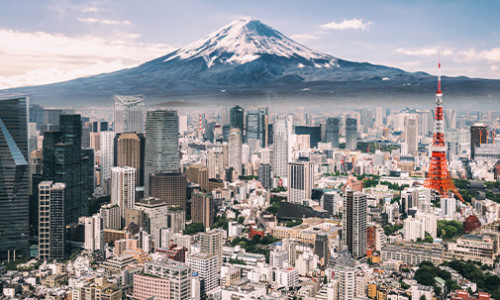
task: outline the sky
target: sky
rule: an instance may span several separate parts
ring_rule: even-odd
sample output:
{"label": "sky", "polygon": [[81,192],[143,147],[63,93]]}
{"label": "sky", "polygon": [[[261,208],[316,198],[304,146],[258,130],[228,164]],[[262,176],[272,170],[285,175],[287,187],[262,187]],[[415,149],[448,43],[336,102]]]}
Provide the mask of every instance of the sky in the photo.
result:
{"label": "sky", "polygon": [[437,75],[437,61],[440,56],[443,75],[500,79],[500,1],[399,1],[374,0],[353,1],[316,0],[312,1],[280,0],[182,0],[178,1],[160,0],[106,0],[102,1],[36,0],[0,0],[0,89],[50,83],[132,67],[170,52],[202,38],[240,17],[253,17],[308,47],[347,60],[362,61],[396,67],[409,71],[422,71]]}

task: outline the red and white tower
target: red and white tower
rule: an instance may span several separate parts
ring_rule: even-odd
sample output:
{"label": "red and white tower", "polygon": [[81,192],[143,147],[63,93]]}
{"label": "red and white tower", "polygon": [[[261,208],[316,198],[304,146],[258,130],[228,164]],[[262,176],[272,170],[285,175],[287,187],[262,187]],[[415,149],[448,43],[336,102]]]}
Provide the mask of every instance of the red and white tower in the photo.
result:
{"label": "red and white tower", "polygon": [[431,162],[426,180],[424,184],[424,187],[438,191],[441,196],[448,197],[450,191],[456,195],[463,203],[464,201],[454,184],[449,174],[446,156],[446,149],[444,133],[444,123],[442,101],[441,78],[441,66],[439,61],[438,68],[439,68],[438,83],[436,95],[435,126],[433,138]]}

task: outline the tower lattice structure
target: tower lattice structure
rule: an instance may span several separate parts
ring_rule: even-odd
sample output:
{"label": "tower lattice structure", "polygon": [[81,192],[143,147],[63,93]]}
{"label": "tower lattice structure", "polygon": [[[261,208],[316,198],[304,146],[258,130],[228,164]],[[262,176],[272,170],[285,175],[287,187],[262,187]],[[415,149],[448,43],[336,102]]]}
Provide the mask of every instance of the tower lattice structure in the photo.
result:
{"label": "tower lattice structure", "polygon": [[442,102],[443,104],[442,96],[443,94],[441,90],[441,66],[439,62],[438,66],[439,70],[438,81],[438,85],[436,94],[435,127],[433,137],[431,163],[427,177],[424,183],[424,187],[438,191],[441,196],[448,196],[450,191],[456,195],[463,203],[464,201],[454,184],[449,174],[446,156],[446,149],[444,133],[444,123]]}

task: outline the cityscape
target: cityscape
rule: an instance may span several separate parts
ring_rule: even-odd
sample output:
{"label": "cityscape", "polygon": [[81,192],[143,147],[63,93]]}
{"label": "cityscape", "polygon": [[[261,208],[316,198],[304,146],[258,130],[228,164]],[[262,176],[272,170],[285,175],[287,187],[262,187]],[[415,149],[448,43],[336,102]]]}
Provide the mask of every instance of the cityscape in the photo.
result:
{"label": "cityscape", "polygon": [[[462,71],[450,57],[462,53],[444,49],[423,55],[433,68],[407,71],[403,64],[374,64],[342,59],[308,47],[255,18],[240,16],[201,40],[146,59],[145,63],[46,81],[33,81],[26,75],[22,80],[0,72],[0,299],[95,300],[364,300],[500,300],[500,141],[500,78],[491,55],[488,64],[491,73],[475,74],[481,67],[461,76],[452,72]],[[369,30],[378,23],[357,18],[320,25],[321,30]],[[103,20],[89,17],[78,21],[105,26],[133,26],[132,21]],[[92,15],[107,10],[104,2],[97,1],[90,6],[73,8]]]}

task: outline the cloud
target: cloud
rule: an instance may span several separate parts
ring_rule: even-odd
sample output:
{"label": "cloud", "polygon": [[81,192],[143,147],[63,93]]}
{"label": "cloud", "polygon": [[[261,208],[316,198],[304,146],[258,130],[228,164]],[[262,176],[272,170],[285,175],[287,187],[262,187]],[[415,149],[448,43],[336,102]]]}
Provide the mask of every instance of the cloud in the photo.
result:
{"label": "cloud", "polygon": [[95,7],[86,7],[88,8],[84,8],[83,11],[84,12],[99,12],[99,8]]}
{"label": "cloud", "polygon": [[464,51],[460,51],[459,53],[462,57],[462,61],[468,62],[481,61],[495,62],[500,63],[500,47],[498,48],[487,49],[485,50],[479,51],[473,48]]}
{"label": "cloud", "polygon": [[410,56],[417,56],[424,57],[441,55],[444,56],[449,56],[454,54],[454,50],[447,48],[444,49],[435,47],[433,48],[422,48],[414,50],[409,49],[401,48],[396,49],[396,52]]}
{"label": "cloud", "polygon": [[167,54],[174,48],[166,44],[142,43],[135,40],[133,35],[117,35],[113,38],[103,38],[90,35],[76,36],[75,37],[59,34],[53,34],[42,32],[25,32],[6,29],[0,29],[0,54],[0,66],[0,88],[8,88],[20,86],[51,83],[100,73],[114,71],[128,67],[132,67],[151,59]]}
{"label": "cloud", "polygon": [[95,23],[107,25],[129,25],[133,24],[129,21],[127,20],[122,21],[116,20],[103,19],[91,18],[78,18],[78,21],[88,23],[94,24]]}
{"label": "cloud", "polygon": [[319,38],[318,36],[311,34],[303,33],[305,34],[295,34],[290,36],[291,39],[299,41],[304,41],[315,40]]}
{"label": "cloud", "polygon": [[495,65],[491,65],[490,68],[490,70],[495,71],[496,71],[500,68],[499,67]]}
{"label": "cloud", "polygon": [[335,22],[331,22],[320,26],[322,29],[335,30],[357,29],[365,30],[369,28],[369,26],[373,24],[373,22],[369,21],[365,23],[364,23],[362,19],[353,18],[353,19],[348,20],[344,19],[343,21],[339,23]]}

